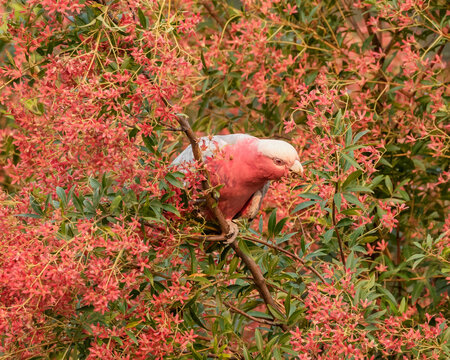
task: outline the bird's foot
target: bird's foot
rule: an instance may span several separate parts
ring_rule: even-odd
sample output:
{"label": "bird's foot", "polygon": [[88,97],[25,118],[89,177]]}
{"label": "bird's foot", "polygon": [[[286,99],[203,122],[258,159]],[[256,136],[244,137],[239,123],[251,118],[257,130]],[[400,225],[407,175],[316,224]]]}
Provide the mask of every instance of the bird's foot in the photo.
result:
{"label": "bird's foot", "polygon": [[229,231],[225,236],[227,240],[226,241],[227,244],[230,244],[234,242],[239,232],[239,229],[236,223],[235,223],[231,220],[227,220],[227,222],[229,226]]}

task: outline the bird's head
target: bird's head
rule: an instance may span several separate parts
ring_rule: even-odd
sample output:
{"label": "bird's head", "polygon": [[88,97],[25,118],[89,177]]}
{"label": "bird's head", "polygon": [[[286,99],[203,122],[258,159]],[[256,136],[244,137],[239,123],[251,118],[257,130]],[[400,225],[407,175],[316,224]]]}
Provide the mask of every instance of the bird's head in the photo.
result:
{"label": "bird's head", "polygon": [[257,148],[259,160],[255,165],[266,173],[269,180],[275,180],[287,175],[291,172],[298,174],[303,173],[303,168],[300,162],[298,154],[294,147],[285,141],[269,139],[260,139],[257,145]]}

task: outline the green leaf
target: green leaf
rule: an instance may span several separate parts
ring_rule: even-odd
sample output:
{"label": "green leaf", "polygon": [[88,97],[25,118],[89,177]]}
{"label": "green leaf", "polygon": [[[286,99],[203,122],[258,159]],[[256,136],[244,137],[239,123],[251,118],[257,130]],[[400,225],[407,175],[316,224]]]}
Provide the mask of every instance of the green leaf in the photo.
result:
{"label": "green leaf", "polygon": [[248,350],[245,345],[243,345],[243,349],[242,347],[244,358],[246,360],[251,360],[254,358],[252,357],[251,357],[248,351]]}
{"label": "green leaf", "polygon": [[344,189],[348,186],[352,184],[363,172],[360,170],[356,170],[352,172],[343,183],[342,186],[343,190]]}
{"label": "green leaf", "polygon": [[345,143],[346,147],[350,146],[352,142],[352,130],[351,126],[349,126],[347,131],[345,139]]}
{"label": "green leaf", "polygon": [[341,219],[337,224],[336,227],[343,227],[348,226],[353,224],[353,220],[352,220],[348,218],[343,218],[345,219]]}
{"label": "green leaf", "polygon": [[354,185],[356,186],[351,186],[344,188],[345,191],[350,192],[366,192],[373,193],[373,190],[366,186],[362,186]]}
{"label": "green leaf", "polygon": [[338,211],[339,213],[341,209],[341,202],[342,198],[341,197],[341,193],[335,193],[333,198],[334,200],[334,202]]}
{"label": "green leaf", "polygon": [[30,201],[30,205],[31,207],[35,212],[37,214],[41,216],[45,215],[44,214],[40,205],[32,195],[29,196]]}
{"label": "green leaf", "polygon": [[271,314],[277,319],[281,321],[285,321],[285,317],[284,316],[278,309],[274,307],[269,304],[267,306],[269,309]]}
{"label": "green leaf", "polygon": [[169,204],[161,204],[161,208],[164,209],[164,210],[174,214],[179,217],[180,217],[180,213],[179,212],[173,205]]}
{"label": "green leaf", "polygon": [[133,332],[129,330],[125,330],[126,333],[130,338],[136,345],[139,345],[139,343]]}
{"label": "green leaf", "polygon": [[255,337],[256,345],[260,353],[263,353],[264,348],[263,345],[263,339],[261,334],[259,330],[260,329],[255,329]]}
{"label": "green leaf", "polygon": [[379,311],[372,314],[367,317],[368,322],[374,322],[372,321],[379,318],[385,314],[387,310],[385,309],[380,311]]}
{"label": "green leaf", "polygon": [[329,229],[331,230],[327,230],[323,236],[324,240],[326,243],[330,241],[334,232],[334,229]]}
{"label": "green leaf", "polygon": [[323,198],[316,194],[312,193],[303,193],[298,195],[299,197],[308,199],[319,200],[321,201],[324,200]]}
{"label": "green leaf", "polygon": [[396,56],[398,52],[398,50],[396,50],[392,55],[386,58],[383,64],[382,71],[383,69],[383,73],[384,71],[385,73],[387,68]]}
{"label": "green leaf", "polygon": [[287,217],[282,219],[276,224],[273,234],[275,236],[279,235],[281,232],[286,222],[287,222],[288,218]]}
{"label": "green leaf", "polygon": [[22,217],[34,218],[38,219],[42,218],[42,216],[37,214],[17,214],[13,216]]}
{"label": "green leaf", "polygon": [[358,199],[357,197],[352,194],[346,193],[343,194],[344,197],[348,202],[357,206],[361,209],[364,210],[365,207],[364,206]]}
{"label": "green leaf", "polygon": [[394,306],[395,304],[395,308],[397,308],[397,302],[395,298],[391,292],[387,289],[379,285],[378,287],[378,291],[385,295],[392,303]]}
{"label": "green leaf", "polygon": [[138,15],[140,24],[145,30],[148,26],[148,21],[146,17],[140,8],[138,8]]}
{"label": "green leaf", "polygon": [[273,235],[274,233],[275,228],[276,224],[276,209],[274,209],[271,214],[268,221],[268,231],[270,235]]}
{"label": "green leaf", "polygon": [[173,186],[179,188],[184,188],[184,185],[182,181],[181,181],[171,173],[167,173],[169,174],[166,174],[165,179]]}
{"label": "green leaf", "polygon": [[385,184],[389,192],[389,194],[391,194],[392,196],[393,190],[393,185],[391,180],[389,176],[390,175],[386,175],[384,180],[385,182]]}
{"label": "green leaf", "polygon": [[293,212],[294,213],[298,212],[299,211],[308,207],[317,203],[316,201],[306,201],[296,206]]}
{"label": "green leaf", "polygon": [[402,315],[406,310],[407,306],[407,302],[405,297],[403,297],[399,306],[399,311]]}
{"label": "green leaf", "polygon": [[192,354],[194,359],[198,360],[202,360],[205,358],[195,350],[194,346],[190,346],[191,354]]}
{"label": "green leaf", "polygon": [[411,303],[413,303],[414,304],[419,298],[420,297],[425,286],[424,282],[422,281],[418,282],[416,282],[415,281],[413,290],[411,294]]}
{"label": "green leaf", "polygon": [[94,178],[90,178],[89,181],[89,183],[92,189],[97,190],[95,189],[99,189],[101,188],[101,184],[95,179]]}
{"label": "green leaf", "polygon": [[353,158],[346,154],[342,152],[341,151],[341,155],[349,164],[362,171],[363,170],[362,168]]}
{"label": "green leaf", "polygon": [[361,144],[363,145],[355,144],[354,145],[346,146],[343,150],[343,151],[348,152],[353,151],[358,149],[367,147],[369,145]]}
{"label": "green leaf", "polygon": [[288,295],[287,296],[284,302],[284,305],[286,313],[286,317],[289,318],[290,314],[291,302],[291,297],[292,289],[289,289]]}
{"label": "green leaf", "polygon": [[336,114],[334,122],[334,127],[333,132],[335,135],[339,135],[342,131],[342,125],[341,121],[342,115],[342,111],[340,108]]}
{"label": "green leaf", "polygon": [[122,196],[121,195],[117,195],[113,200],[111,203],[111,211],[112,211],[116,210],[119,206],[122,200]]}
{"label": "green leaf", "polygon": [[61,202],[65,207],[67,204],[67,199],[66,194],[64,189],[58,186],[56,188],[56,192],[58,196],[61,201]]}
{"label": "green leaf", "polygon": [[406,260],[409,262],[413,260],[415,260],[415,261],[412,266],[412,270],[413,270],[423,261],[426,256],[425,254],[415,254]]}
{"label": "green leaf", "polygon": [[365,130],[363,131],[362,131],[358,133],[354,136],[353,143],[356,144],[361,138],[362,137],[366,134],[370,132],[370,130]]}

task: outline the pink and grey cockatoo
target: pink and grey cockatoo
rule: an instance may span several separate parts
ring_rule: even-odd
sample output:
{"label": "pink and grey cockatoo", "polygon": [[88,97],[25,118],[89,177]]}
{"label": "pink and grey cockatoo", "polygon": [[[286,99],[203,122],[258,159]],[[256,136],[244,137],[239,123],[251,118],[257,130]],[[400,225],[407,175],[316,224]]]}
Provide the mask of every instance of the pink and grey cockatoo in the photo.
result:
{"label": "pink and grey cockatoo", "polygon": [[[233,134],[199,138],[199,142],[204,162],[208,168],[213,186],[223,185],[219,191],[220,196],[218,206],[230,226],[229,243],[234,241],[238,232],[237,225],[231,221],[237,217],[244,217],[252,219],[257,215],[271,180],[278,180],[292,172],[300,174],[303,170],[298,154],[294,147],[285,141],[269,139],[262,139],[246,134]],[[171,164],[182,168],[187,167],[195,161],[191,146],[188,146]]]}

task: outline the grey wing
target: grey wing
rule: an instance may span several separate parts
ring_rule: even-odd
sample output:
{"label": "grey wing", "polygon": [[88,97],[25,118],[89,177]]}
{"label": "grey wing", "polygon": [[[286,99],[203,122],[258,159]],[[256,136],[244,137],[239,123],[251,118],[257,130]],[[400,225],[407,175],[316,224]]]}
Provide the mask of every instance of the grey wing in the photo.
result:
{"label": "grey wing", "polygon": [[[252,136],[245,134],[232,134],[228,135],[218,135],[211,137],[203,137],[199,139],[199,143],[202,150],[202,154],[203,160],[214,155],[214,153],[218,150],[229,144],[234,144],[238,141],[242,139],[249,138],[253,138]],[[191,163],[195,160],[192,149],[191,145],[190,145],[179,154],[173,161],[170,165],[180,165],[184,163]]]}
{"label": "grey wing", "polygon": [[262,205],[263,200],[270,186],[270,182],[269,181],[264,184],[262,188],[255,192],[244,207],[244,209],[235,217],[241,217],[249,219],[251,221],[257,216],[260,209]]}

